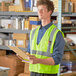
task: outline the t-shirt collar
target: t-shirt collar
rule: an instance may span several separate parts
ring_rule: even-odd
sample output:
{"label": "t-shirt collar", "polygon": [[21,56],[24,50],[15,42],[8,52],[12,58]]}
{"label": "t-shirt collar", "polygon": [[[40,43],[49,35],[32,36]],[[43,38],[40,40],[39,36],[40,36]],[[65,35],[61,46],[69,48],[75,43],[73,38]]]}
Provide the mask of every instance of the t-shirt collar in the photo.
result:
{"label": "t-shirt collar", "polygon": [[51,22],[45,26],[42,26],[41,24],[40,29],[44,29],[43,28],[47,30],[53,23],[54,22]]}

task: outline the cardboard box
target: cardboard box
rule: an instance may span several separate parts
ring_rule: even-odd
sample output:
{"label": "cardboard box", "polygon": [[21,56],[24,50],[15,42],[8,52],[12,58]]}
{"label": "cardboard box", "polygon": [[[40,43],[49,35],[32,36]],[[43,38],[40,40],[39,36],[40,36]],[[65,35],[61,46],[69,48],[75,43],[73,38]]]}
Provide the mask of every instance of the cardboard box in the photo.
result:
{"label": "cardboard box", "polygon": [[19,47],[27,48],[28,46],[28,35],[26,34],[19,34],[15,33],[14,35],[13,33],[13,39],[16,39],[16,46]]}
{"label": "cardboard box", "polygon": [[20,0],[20,6],[19,4],[21,11],[25,11],[24,2],[24,0]]}
{"label": "cardboard box", "polygon": [[25,11],[24,2],[24,0],[19,0],[19,3],[21,4],[17,5],[9,6],[9,11],[13,11],[20,12]]}
{"label": "cardboard box", "polygon": [[25,63],[24,69],[24,73],[26,73],[30,74],[29,67],[29,63]]}
{"label": "cardboard box", "polygon": [[29,17],[29,21],[40,21],[39,18],[40,17]]}
{"label": "cardboard box", "polygon": [[74,13],[76,13],[76,2],[72,3],[74,4]]}
{"label": "cardboard box", "polygon": [[32,29],[34,29],[38,27],[39,26],[41,25],[31,25],[32,27]]}
{"label": "cardboard box", "polygon": [[26,73],[22,73],[17,76],[29,76],[31,75]]}
{"label": "cardboard box", "polygon": [[70,20],[70,17],[63,17],[64,20]]}
{"label": "cardboard box", "polygon": [[17,56],[13,55],[9,55],[5,56],[0,56],[0,66],[7,67],[11,68],[10,69],[8,73],[8,76],[19,76],[17,75],[21,73],[24,72],[24,63],[22,63],[22,62]]}
{"label": "cardboard box", "polygon": [[28,34],[24,34],[18,33],[14,33],[13,35],[13,39],[17,39],[28,40]]}
{"label": "cardboard box", "polygon": [[9,11],[15,11],[15,9],[13,5],[11,6],[9,6]]}
{"label": "cardboard box", "polygon": [[31,30],[32,29],[32,25],[31,27],[29,20],[25,20],[25,29],[27,30]]}
{"label": "cardboard box", "polygon": [[[76,56],[73,55],[71,51],[65,51],[64,53],[63,60],[76,60]],[[76,51],[75,52],[76,54]]]}
{"label": "cardboard box", "polygon": [[71,2],[76,2],[76,0],[71,0]]}
{"label": "cardboard box", "polygon": [[9,5],[10,7],[11,3],[5,2],[4,1],[0,3],[0,11],[8,11],[9,9]]}
{"label": "cardboard box", "polygon": [[0,50],[0,56],[2,56],[6,55],[6,50]]}

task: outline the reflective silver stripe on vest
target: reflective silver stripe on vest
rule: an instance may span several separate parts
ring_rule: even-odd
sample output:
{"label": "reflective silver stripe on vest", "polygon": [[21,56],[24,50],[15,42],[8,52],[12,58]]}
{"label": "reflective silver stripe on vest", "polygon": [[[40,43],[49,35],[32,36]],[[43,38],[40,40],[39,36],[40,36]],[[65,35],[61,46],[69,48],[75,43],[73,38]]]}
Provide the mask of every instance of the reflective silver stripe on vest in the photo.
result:
{"label": "reflective silver stripe on vest", "polygon": [[[36,50],[32,50],[32,54],[42,55],[45,56],[52,57],[52,54],[50,53],[51,43],[52,45],[53,36],[55,32],[57,29],[58,28],[54,28],[50,35],[49,41],[50,41],[48,45],[47,52],[40,51]],[[32,36],[33,35],[31,39],[34,39],[33,38],[35,32],[32,32]],[[35,31],[36,31],[36,30],[35,29]],[[31,40],[31,41],[32,41],[33,40]]]}
{"label": "reflective silver stripe on vest", "polygon": [[50,35],[49,42],[48,44],[47,53],[50,53],[50,51],[53,39],[54,34],[57,29],[58,28],[54,28]]}
{"label": "reflective silver stripe on vest", "polygon": [[[30,49],[32,45],[32,41],[36,30],[35,28],[32,32],[30,43],[31,44],[30,47]],[[31,49],[30,52],[32,53]]]}
{"label": "reflective silver stripe on vest", "polygon": [[32,41],[36,30],[35,28],[32,33],[31,40]]}
{"label": "reflective silver stripe on vest", "polygon": [[31,39],[31,47],[32,45],[32,41],[36,30],[35,28],[32,32]]}
{"label": "reflective silver stripe on vest", "polygon": [[39,50],[35,51],[37,50],[32,50],[32,54],[34,54],[46,56],[51,57],[53,55],[50,53],[45,52],[41,51],[37,51]]}

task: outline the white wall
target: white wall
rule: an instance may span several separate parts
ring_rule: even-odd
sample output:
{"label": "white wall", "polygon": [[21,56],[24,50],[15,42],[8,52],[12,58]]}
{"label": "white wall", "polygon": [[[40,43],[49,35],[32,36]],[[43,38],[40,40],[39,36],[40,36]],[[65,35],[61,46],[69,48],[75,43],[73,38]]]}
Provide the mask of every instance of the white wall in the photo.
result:
{"label": "white wall", "polygon": [[76,45],[76,34],[66,34],[68,35],[65,37],[71,38],[69,39],[73,39],[72,40]]}

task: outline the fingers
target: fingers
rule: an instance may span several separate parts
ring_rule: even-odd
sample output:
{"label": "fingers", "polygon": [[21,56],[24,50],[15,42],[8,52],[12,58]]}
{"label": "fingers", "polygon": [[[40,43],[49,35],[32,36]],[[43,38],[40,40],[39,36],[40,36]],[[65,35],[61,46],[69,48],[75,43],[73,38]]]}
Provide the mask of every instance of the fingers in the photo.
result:
{"label": "fingers", "polygon": [[27,51],[26,54],[26,55],[30,55]]}
{"label": "fingers", "polygon": [[32,55],[29,55],[28,58],[30,59],[34,59],[36,57]]}

